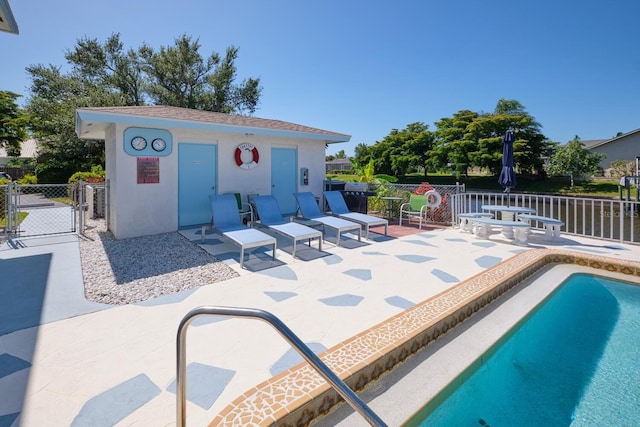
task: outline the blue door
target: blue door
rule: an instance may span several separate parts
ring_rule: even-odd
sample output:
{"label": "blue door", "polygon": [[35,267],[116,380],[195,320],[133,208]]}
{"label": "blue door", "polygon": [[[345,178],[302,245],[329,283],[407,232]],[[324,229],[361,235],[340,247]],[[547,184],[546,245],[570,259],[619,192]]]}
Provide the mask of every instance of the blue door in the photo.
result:
{"label": "blue door", "polygon": [[294,215],[297,210],[296,198],[292,195],[297,191],[297,176],[296,172],[297,164],[297,150],[286,148],[272,148],[271,163],[271,167],[272,187],[271,192],[278,202],[280,209],[284,215]]}
{"label": "blue door", "polygon": [[215,193],[217,184],[216,178],[217,150],[217,145],[186,143],[179,143],[178,148],[178,221],[179,227],[209,223],[211,219],[211,211],[208,196]]}

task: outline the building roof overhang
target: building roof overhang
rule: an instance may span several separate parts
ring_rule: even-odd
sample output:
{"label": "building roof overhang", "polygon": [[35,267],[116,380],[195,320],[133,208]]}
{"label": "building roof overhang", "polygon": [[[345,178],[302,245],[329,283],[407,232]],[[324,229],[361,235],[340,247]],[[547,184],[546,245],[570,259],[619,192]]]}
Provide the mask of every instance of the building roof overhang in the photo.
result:
{"label": "building roof overhang", "polygon": [[8,0],[0,0],[0,31],[4,31],[18,35],[19,32],[17,23],[15,20],[9,4]]}
{"label": "building roof overhang", "polygon": [[223,132],[321,140],[328,144],[349,141],[352,136],[282,121],[235,115],[176,107],[160,106],[130,106],[126,107],[95,107],[76,109],[76,133],[80,139],[88,139],[103,140],[109,125],[117,123],[127,125],[146,127],[167,128],[184,128],[216,132]]}

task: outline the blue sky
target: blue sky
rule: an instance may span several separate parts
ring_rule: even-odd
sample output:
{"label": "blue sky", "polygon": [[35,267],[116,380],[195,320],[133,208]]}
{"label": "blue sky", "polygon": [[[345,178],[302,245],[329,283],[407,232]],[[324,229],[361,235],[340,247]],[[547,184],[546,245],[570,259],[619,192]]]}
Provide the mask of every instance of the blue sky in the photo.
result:
{"label": "blue sky", "polygon": [[434,129],[434,123],[463,109],[492,113],[499,98],[517,99],[542,126],[542,133],[553,141],[565,143],[577,135],[583,140],[608,138],[640,128],[640,32],[636,24],[640,11],[640,0],[595,1],[591,0],[400,0],[396,1],[332,0],[183,0],[179,1],[151,0],[9,0],[21,34],[0,33],[0,89],[28,95],[29,80],[25,68],[32,64],[65,66],[64,52],[85,36],[103,41],[118,31],[126,48],[138,48],[144,41],[155,48],[171,45],[183,33],[199,39],[203,57],[213,52],[223,54],[230,44],[239,47],[238,78],[260,77],[264,89],[256,117],[283,120],[352,135],[350,143],[330,145],[327,155],[343,149],[350,156],[358,143],[372,144],[383,139],[393,129],[404,129],[408,123],[424,122]]}

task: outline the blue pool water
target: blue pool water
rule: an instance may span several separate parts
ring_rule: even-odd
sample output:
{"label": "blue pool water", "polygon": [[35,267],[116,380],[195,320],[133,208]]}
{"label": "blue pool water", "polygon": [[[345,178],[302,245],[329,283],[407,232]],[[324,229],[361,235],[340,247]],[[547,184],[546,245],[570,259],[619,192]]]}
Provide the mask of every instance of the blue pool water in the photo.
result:
{"label": "blue pool water", "polygon": [[407,426],[549,426],[640,426],[640,286],[585,274],[574,274],[555,293],[488,354],[456,380],[457,388],[443,392],[449,395],[437,398],[425,407]]}

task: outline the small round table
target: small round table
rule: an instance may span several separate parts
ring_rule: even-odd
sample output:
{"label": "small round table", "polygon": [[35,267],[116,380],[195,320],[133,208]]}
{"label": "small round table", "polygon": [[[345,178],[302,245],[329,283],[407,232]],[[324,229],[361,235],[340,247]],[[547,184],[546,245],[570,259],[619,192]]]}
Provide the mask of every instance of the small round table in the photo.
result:
{"label": "small round table", "polygon": [[388,209],[388,219],[391,219],[392,217],[393,205],[393,201],[400,201],[404,199],[402,197],[388,196],[384,196],[379,198],[382,200],[387,200],[388,204],[387,211]]}

